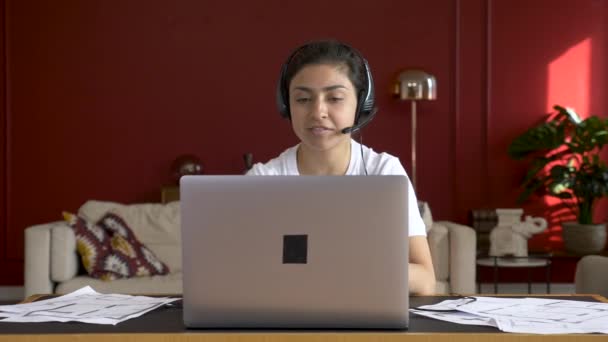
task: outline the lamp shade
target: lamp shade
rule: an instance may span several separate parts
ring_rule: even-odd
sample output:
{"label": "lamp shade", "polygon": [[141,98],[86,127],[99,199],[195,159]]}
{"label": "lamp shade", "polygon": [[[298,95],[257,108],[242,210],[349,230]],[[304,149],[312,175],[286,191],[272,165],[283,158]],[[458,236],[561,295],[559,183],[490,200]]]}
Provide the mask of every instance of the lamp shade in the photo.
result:
{"label": "lamp shade", "polygon": [[407,70],[400,73],[397,82],[395,89],[395,94],[398,95],[401,100],[435,100],[437,97],[437,86],[435,77],[421,70],[415,69]]}

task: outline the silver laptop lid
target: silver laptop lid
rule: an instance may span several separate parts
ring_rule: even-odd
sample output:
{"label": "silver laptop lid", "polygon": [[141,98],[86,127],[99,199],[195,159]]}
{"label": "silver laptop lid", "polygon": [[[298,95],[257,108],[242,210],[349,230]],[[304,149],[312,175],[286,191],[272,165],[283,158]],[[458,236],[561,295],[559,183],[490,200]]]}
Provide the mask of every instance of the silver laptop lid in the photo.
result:
{"label": "silver laptop lid", "polygon": [[180,194],[182,235],[184,322],[188,327],[362,328],[406,328],[408,323],[408,274],[407,189],[405,176],[186,176],[181,178]]}

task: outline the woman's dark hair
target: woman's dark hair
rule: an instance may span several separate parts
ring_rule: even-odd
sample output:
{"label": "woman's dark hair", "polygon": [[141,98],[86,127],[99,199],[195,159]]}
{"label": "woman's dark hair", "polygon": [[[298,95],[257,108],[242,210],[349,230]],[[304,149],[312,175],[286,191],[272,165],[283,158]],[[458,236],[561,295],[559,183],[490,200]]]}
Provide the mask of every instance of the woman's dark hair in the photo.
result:
{"label": "woman's dark hair", "polygon": [[343,65],[347,67],[346,73],[349,79],[355,87],[355,93],[358,94],[364,89],[366,82],[366,78],[363,59],[357,51],[349,46],[336,40],[322,40],[311,42],[295,50],[291,57],[287,62],[287,64],[283,82],[287,92],[289,91],[289,86],[292,79],[300,70],[306,66],[316,64],[332,64]]}
{"label": "woman's dark hair", "polygon": [[358,130],[367,124],[374,116],[376,112],[373,82],[369,66],[363,57],[354,48],[335,40],[321,40],[306,44],[296,49],[282,66],[276,94],[277,107],[281,116],[291,120],[289,104],[289,85],[294,76],[303,68],[309,65],[330,63],[346,69],[345,73],[355,88],[355,94],[357,98],[357,109],[355,115],[355,125],[352,132]]}

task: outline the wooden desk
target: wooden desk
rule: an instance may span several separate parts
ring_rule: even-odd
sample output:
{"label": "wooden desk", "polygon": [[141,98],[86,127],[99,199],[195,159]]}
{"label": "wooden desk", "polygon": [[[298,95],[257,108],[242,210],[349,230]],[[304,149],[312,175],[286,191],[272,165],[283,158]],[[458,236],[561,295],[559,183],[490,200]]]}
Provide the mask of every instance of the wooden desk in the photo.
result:
{"label": "wooden desk", "polygon": [[[270,330],[266,329],[228,330],[196,330],[183,328],[181,308],[163,308],[148,313],[141,317],[129,320],[114,326],[77,323],[0,323],[0,342],[22,342],[26,341],[43,342],[62,342],[66,341],[93,342],[107,341],[185,342],[203,341],[222,342],[266,342],[291,341],[295,342],[312,341],[362,342],[439,341],[468,342],[487,341],[528,341],[532,342],[545,341],[557,342],[568,341],[606,341],[608,336],[597,334],[558,335],[540,335],[504,333],[493,327],[460,325],[431,319],[424,316],[410,315],[410,329],[406,331],[376,330]],[[604,297],[593,295],[534,295],[533,297],[555,298],[588,301],[608,302]],[[454,297],[442,296],[411,297],[411,307],[435,303]]]}

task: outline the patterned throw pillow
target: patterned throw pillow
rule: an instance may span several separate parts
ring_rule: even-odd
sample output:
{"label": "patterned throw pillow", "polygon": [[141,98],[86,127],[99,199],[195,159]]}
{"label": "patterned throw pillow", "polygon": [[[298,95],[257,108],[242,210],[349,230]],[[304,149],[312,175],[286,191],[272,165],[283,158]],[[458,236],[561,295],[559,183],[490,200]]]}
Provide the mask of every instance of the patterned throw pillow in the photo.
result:
{"label": "patterned throw pillow", "polygon": [[91,277],[107,280],[138,276],[163,275],[169,273],[168,267],[161,261],[144,245],[136,238],[133,232],[121,217],[113,213],[106,213],[95,225],[76,215],[64,212],[63,217],[73,229],[76,237],[77,249],[85,269]]}

